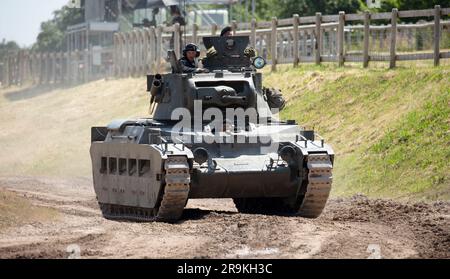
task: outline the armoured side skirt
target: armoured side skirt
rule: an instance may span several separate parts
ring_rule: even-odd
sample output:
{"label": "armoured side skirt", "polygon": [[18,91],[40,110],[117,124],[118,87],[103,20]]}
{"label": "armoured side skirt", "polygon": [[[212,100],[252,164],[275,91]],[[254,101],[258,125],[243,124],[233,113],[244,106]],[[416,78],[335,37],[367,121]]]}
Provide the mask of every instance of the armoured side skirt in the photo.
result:
{"label": "armoured side skirt", "polygon": [[254,171],[236,172],[216,171],[212,173],[196,171],[193,174],[189,198],[232,198],[255,197],[286,197],[295,196],[298,190],[299,184],[298,180],[291,180],[290,170],[287,168],[275,171]]}

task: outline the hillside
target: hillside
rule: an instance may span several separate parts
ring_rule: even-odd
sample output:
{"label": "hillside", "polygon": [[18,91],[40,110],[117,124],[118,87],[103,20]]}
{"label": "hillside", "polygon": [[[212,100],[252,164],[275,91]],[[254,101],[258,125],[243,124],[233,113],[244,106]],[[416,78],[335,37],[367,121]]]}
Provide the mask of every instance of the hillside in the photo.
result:
{"label": "hillside", "polygon": [[[411,198],[450,199],[450,168],[448,162],[450,158],[449,112],[450,92],[449,65],[437,67],[405,65],[395,70],[373,67],[366,70],[356,66],[348,66],[339,69],[332,65],[316,67],[308,64],[295,69],[285,66],[276,73],[266,73],[265,84],[281,88],[288,101],[288,106],[282,113],[283,118],[296,120],[304,126],[313,127],[332,144],[337,153],[333,195],[338,196],[364,193],[373,196],[387,196]],[[1,120],[0,143],[2,150],[0,161],[0,176],[19,176],[89,177],[91,169],[89,156],[90,126],[103,125],[114,119],[146,115],[148,102],[145,90],[145,79],[105,80],[70,88],[11,88],[0,91],[0,114]]]}
{"label": "hillside", "polygon": [[283,89],[289,101],[287,108],[282,114],[282,118],[293,119],[306,126],[313,127],[332,144],[338,154],[335,168],[333,194],[338,196],[362,193],[373,196],[405,198],[450,199],[450,126],[450,69],[448,65],[436,68],[424,66],[407,65],[393,70],[374,68],[365,70],[349,67],[338,69],[327,66],[294,69],[286,68],[275,74],[269,74],[265,84],[274,84]]}

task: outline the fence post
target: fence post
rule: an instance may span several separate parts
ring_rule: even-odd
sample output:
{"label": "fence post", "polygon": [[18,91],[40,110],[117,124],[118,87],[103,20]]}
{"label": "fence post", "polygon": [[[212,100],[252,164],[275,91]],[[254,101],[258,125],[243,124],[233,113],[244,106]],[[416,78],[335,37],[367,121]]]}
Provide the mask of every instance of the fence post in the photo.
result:
{"label": "fence post", "polygon": [[129,77],[130,75],[130,66],[131,60],[130,55],[130,47],[129,32],[127,32],[122,34],[123,43],[125,56],[124,57],[124,66],[123,77]]}
{"label": "fence post", "polygon": [[136,29],[132,31],[131,32],[131,41],[132,59],[131,76],[133,77],[137,76],[137,74],[139,70],[139,57],[138,59],[139,53],[138,49],[139,47],[139,43],[137,34],[137,30]]}
{"label": "fence post", "polygon": [[393,8],[392,10],[391,25],[391,32],[390,51],[390,68],[394,68],[396,65],[396,44],[397,26],[398,10],[397,8]]}
{"label": "fence post", "polygon": [[71,84],[72,78],[73,72],[72,74],[73,69],[72,60],[72,51],[69,49],[66,54],[67,55],[66,62],[67,71],[66,69],[67,76],[66,77],[66,82],[67,84]]}
{"label": "fence post", "polygon": [[434,14],[434,66],[438,66],[440,62],[440,19],[441,9],[440,5],[436,5],[435,7]]}
{"label": "fence post", "polygon": [[153,26],[152,25],[149,29],[150,35],[150,39],[149,37],[150,43],[149,49],[150,53],[149,52],[150,56],[149,62],[150,64],[150,72],[153,73],[156,71],[156,48],[156,38],[155,27]]}
{"label": "fence post", "polygon": [[192,30],[192,40],[194,44],[198,44],[197,43],[198,37],[197,39],[198,33],[198,25],[195,23],[193,23]]}
{"label": "fence post", "polygon": [[79,62],[78,58],[79,50],[75,49],[75,51],[72,51],[70,54],[72,63],[71,64],[72,73],[70,79],[70,84],[74,84],[78,82],[79,70]]}
{"label": "fence post", "polygon": [[11,54],[8,54],[6,58],[6,62],[5,62],[7,66],[6,67],[7,71],[6,72],[6,83],[5,81],[6,86],[10,86],[12,84],[11,73],[12,69],[11,60]]}
{"label": "fence post", "polygon": [[321,13],[316,13],[316,17],[315,24],[316,24],[315,29],[315,45],[314,43],[315,49],[315,63],[318,65],[320,65],[321,59],[321,35]]}
{"label": "fence post", "polygon": [[135,31],[135,45],[136,43],[135,52],[135,60],[136,68],[135,75],[138,76],[142,74],[143,62],[145,61],[143,58],[144,54],[143,47],[144,47],[143,42],[143,38],[141,35],[141,33],[142,29],[138,29],[136,30]]}
{"label": "fence post", "polygon": [[83,51],[84,67],[84,77],[83,81],[86,82],[90,81],[89,80],[90,64],[90,50],[91,49],[87,48]]}
{"label": "fence post", "polygon": [[213,23],[215,24],[212,24],[211,29],[211,35],[214,36],[216,35],[218,27],[217,24]]}
{"label": "fence post", "polygon": [[181,49],[180,42],[180,25],[177,21],[174,26],[174,46],[176,57],[180,57],[180,52],[181,54],[180,47]]}
{"label": "fence post", "polygon": [[119,73],[120,70],[119,69],[119,37],[118,33],[114,33],[113,38],[113,49],[114,47],[113,58],[114,71],[113,75],[117,78],[120,74]]}
{"label": "fence post", "polygon": [[128,31],[126,35],[127,53],[127,77],[133,76],[134,66],[134,40],[133,31]]}
{"label": "fence post", "polygon": [[365,11],[364,14],[364,40],[363,59],[363,66],[364,68],[368,67],[369,59],[369,49],[370,29],[370,13],[369,11]]}
{"label": "fence post", "polygon": [[50,75],[51,71],[50,54],[48,51],[45,55],[45,70],[44,77],[45,75],[44,82],[45,84],[49,84],[50,82]]}
{"label": "fence post", "polygon": [[10,84],[9,75],[10,69],[9,58],[7,55],[6,58],[4,60],[4,69],[3,84],[1,84],[5,87],[8,87]]}
{"label": "fence post", "polygon": [[128,33],[121,33],[121,42],[123,49],[123,53],[124,55],[122,61],[122,77],[128,77],[129,75],[129,56],[130,56],[129,52]]}
{"label": "fence post", "polygon": [[60,57],[61,52],[56,52],[55,55],[55,83],[58,84],[60,83],[61,77],[61,55]]}
{"label": "fence post", "polygon": [[[33,83],[33,71],[34,67],[33,62],[34,61],[33,52],[28,52],[28,82]],[[1,77],[1,72],[0,75]],[[0,81],[1,83],[1,78]]]}
{"label": "fence post", "polygon": [[271,52],[272,62],[272,66],[271,70],[274,71],[276,71],[277,58],[277,19],[276,17],[272,17],[272,22],[271,41]]}
{"label": "fence post", "polygon": [[338,32],[338,66],[341,67],[344,65],[344,45],[345,33],[344,29],[345,25],[345,12],[341,11],[339,13]]}
{"label": "fence post", "polygon": [[252,18],[251,23],[251,37],[250,35],[251,42],[251,46],[254,48],[256,48],[256,29],[257,23],[255,18]]}
{"label": "fence post", "polygon": [[294,67],[297,67],[299,63],[299,16],[298,14],[294,14],[293,17],[293,45]]}
{"label": "fence post", "polygon": [[129,77],[133,75],[134,59],[134,50],[133,35],[133,31],[127,31],[125,39],[126,37],[127,53],[127,77]]}
{"label": "fence post", "polygon": [[151,54],[150,49],[150,32],[149,28],[144,28],[142,32],[142,37],[144,41],[144,48],[143,52],[144,56],[143,63],[143,75],[147,75],[150,71],[150,58]]}
{"label": "fence post", "polygon": [[236,35],[237,27],[237,22],[238,21],[234,20],[232,22],[232,33],[234,37]]}
{"label": "fence post", "polygon": [[24,73],[24,52],[23,50],[19,50],[18,55],[18,59],[17,63],[18,71],[17,80],[19,85],[21,85],[23,83]]}
{"label": "fence post", "polygon": [[66,84],[67,82],[69,72],[68,71],[68,63],[67,52],[61,52],[61,82],[62,84]]}
{"label": "fence post", "polygon": [[50,82],[48,83],[52,84],[55,84],[56,76],[56,54],[57,53],[53,52],[51,53],[50,54],[50,61],[51,69]]}
{"label": "fence post", "polygon": [[7,65],[6,84],[7,86],[11,86],[12,85],[12,81],[11,76],[13,70],[12,59],[11,55],[10,53],[7,57],[6,61]]}
{"label": "fence post", "polygon": [[162,37],[163,29],[162,25],[160,25],[157,27],[157,31],[156,50],[156,71],[159,71],[161,61],[162,53],[162,46],[163,42]]}

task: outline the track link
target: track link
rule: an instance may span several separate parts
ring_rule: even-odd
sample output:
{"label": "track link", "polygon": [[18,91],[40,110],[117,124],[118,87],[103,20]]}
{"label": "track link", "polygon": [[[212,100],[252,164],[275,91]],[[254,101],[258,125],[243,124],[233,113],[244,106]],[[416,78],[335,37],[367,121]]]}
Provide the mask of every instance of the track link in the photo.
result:
{"label": "track link", "polygon": [[312,154],[308,156],[307,166],[308,170],[308,179],[307,190],[297,213],[300,216],[310,218],[317,218],[322,212],[328,199],[332,183],[332,164],[329,155],[325,154]]}
{"label": "track link", "polygon": [[165,186],[161,201],[158,208],[143,208],[99,203],[103,216],[108,219],[117,220],[128,220],[140,222],[150,222],[154,221],[167,222],[173,222],[178,220],[181,216],[185,205],[187,201],[190,187],[190,176],[189,165],[186,157],[180,156],[174,156],[167,159],[164,166],[165,172]]}

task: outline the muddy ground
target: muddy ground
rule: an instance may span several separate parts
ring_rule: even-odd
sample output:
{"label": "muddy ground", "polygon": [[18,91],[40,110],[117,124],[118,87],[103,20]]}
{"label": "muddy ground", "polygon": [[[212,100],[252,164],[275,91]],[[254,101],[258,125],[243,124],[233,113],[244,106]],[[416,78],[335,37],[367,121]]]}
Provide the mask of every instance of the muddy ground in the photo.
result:
{"label": "muddy ground", "polygon": [[12,191],[30,200],[36,205],[52,208],[60,212],[54,219],[5,228],[0,231],[0,258],[65,258],[70,257],[93,258],[380,258],[450,258],[450,202],[416,203],[405,203],[396,201],[355,196],[351,198],[329,200],[325,212],[317,219],[308,219],[296,217],[238,214],[231,200],[190,200],[181,221],[175,224],[122,222],[105,220],[101,215],[96,202],[91,180],[86,178],[66,180],[49,178],[23,177],[0,177],[0,189]]}

